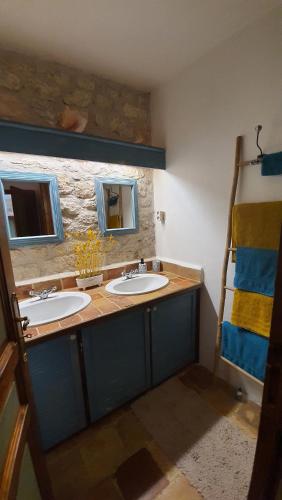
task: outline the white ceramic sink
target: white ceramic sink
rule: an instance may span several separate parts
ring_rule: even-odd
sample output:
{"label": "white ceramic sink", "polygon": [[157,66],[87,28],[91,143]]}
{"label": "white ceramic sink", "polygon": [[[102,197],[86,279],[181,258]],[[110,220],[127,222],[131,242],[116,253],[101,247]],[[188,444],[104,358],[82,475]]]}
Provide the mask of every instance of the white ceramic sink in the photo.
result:
{"label": "white ceramic sink", "polygon": [[41,299],[37,297],[25,300],[19,303],[19,305],[21,316],[27,316],[30,321],[29,326],[36,326],[59,320],[76,313],[86,307],[91,302],[91,298],[88,294],[81,292],[59,292],[50,294],[47,299]]}
{"label": "white ceramic sink", "polygon": [[148,293],[154,291],[163,287],[167,285],[170,280],[166,277],[161,275],[153,274],[140,274],[135,276],[130,279],[119,278],[112,281],[105,286],[106,290],[111,293],[121,295],[132,295]]}

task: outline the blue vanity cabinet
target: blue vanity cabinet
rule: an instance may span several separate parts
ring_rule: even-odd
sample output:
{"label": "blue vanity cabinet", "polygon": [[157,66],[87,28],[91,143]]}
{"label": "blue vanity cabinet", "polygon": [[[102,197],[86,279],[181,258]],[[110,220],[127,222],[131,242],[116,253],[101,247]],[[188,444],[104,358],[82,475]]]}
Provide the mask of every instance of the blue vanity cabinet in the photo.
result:
{"label": "blue vanity cabinet", "polygon": [[151,307],[151,345],[152,367],[152,385],[155,386],[189,364],[196,360],[197,355],[196,342],[196,308],[197,292],[196,290],[162,300]]}
{"label": "blue vanity cabinet", "polygon": [[42,448],[46,450],[70,436],[83,428],[87,425],[86,418],[81,376],[77,338],[77,334],[65,334],[53,339],[44,341],[27,347],[29,369],[31,377],[34,398],[40,431]]}
{"label": "blue vanity cabinet", "polygon": [[144,307],[136,309],[108,317],[102,322],[96,323],[81,330],[88,395],[91,422],[95,421],[115,409],[139,395],[150,387],[150,357],[149,334],[149,316]]}

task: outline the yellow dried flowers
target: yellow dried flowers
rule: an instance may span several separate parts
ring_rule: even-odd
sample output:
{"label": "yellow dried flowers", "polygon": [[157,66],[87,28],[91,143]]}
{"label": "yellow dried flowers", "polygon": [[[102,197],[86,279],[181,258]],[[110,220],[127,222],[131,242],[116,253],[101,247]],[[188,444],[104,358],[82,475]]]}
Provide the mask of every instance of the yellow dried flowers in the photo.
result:
{"label": "yellow dried flowers", "polygon": [[75,232],[67,233],[66,237],[74,239],[73,247],[75,256],[75,267],[79,274],[79,278],[83,279],[100,274],[102,266],[104,262],[105,255],[110,252],[116,243],[116,241],[113,236],[105,237],[97,230],[90,229],[85,232]]}

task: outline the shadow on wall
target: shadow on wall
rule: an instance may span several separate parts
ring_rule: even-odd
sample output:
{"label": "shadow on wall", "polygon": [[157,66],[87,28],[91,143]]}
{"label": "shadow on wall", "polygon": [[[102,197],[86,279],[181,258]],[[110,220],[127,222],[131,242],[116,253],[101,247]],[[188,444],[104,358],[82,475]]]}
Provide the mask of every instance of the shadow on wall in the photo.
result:
{"label": "shadow on wall", "polygon": [[201,289],[200,310],[200,363],[207,367],[211,370],[213,370],[213,364],[215,348],[216,335],[218,315],[215,309],[212,301],[205,284],[203,284]]}

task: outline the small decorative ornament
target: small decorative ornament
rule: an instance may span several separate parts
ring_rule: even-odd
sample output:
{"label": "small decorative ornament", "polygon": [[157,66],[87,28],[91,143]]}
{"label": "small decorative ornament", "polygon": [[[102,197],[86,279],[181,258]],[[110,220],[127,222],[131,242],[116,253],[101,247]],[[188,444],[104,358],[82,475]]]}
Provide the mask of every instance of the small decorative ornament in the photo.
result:
{"label": "small decorative ornament", "polygon": [[66,105],[64,108],[63,112],[59,114],[58,119],[57,125],[61,128],[68,131],[83,133],[87,125],[88,119],[88,114],[82,114],[78,111],[73,109]]}

